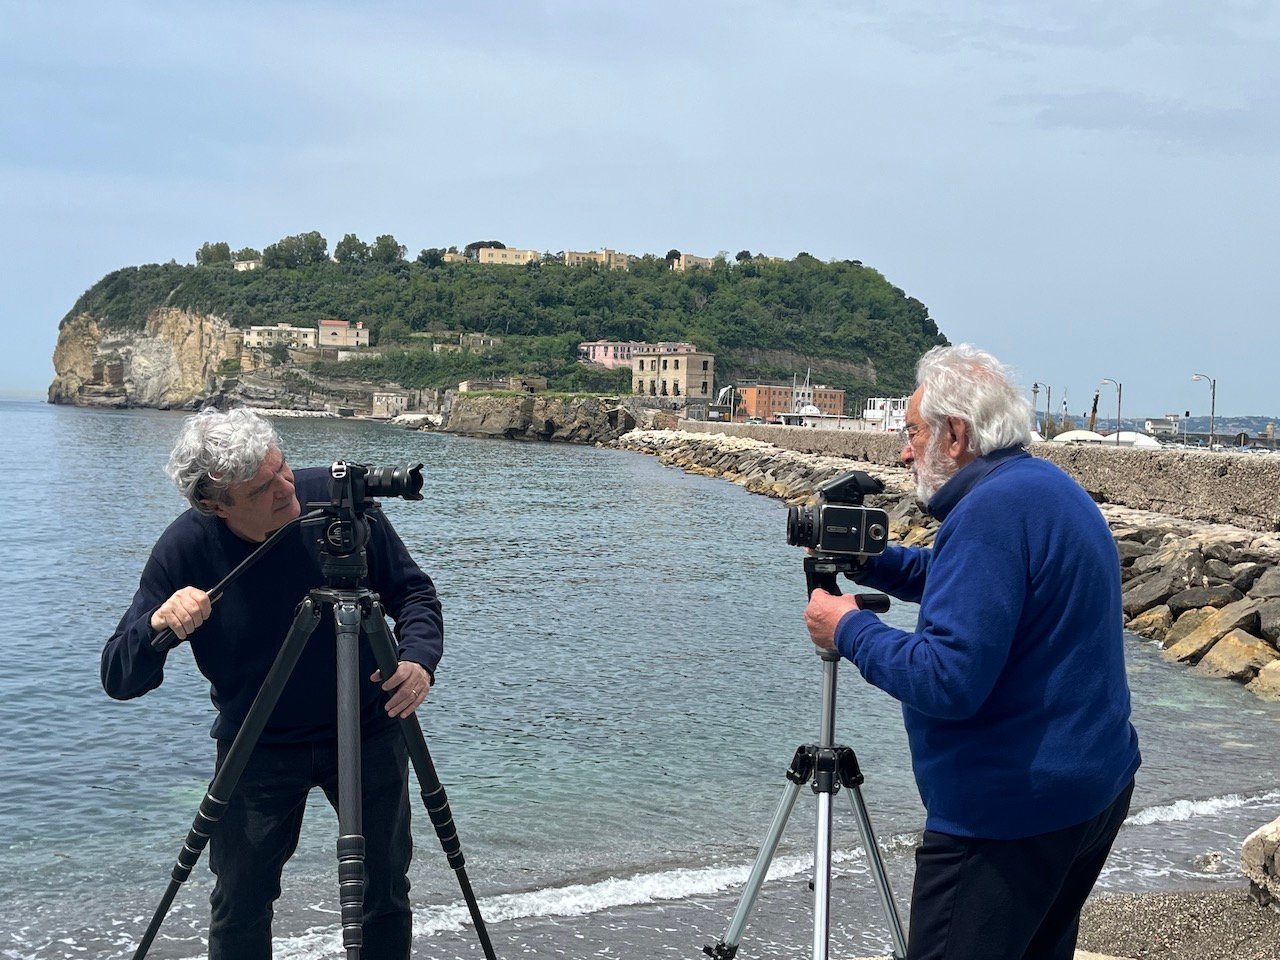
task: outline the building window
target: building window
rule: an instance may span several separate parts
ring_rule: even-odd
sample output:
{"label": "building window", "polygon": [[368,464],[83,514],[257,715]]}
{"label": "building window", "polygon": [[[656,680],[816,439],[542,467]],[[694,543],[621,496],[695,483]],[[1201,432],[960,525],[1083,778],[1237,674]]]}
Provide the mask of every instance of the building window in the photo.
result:
{"label": "building window", "polygon": [[708,383],[704,380],[701,385],[701,393],[705,396],[708,392]]}
{"label": "building window", "polygon": [[703,359],[702,364],[702,369],[704,372],[708,370],[709,366],[709,361]]}
{"label": "building window", "polygon": [[674,369],[679,369],[679,359],[677,358],[673,361],[674,365]]}

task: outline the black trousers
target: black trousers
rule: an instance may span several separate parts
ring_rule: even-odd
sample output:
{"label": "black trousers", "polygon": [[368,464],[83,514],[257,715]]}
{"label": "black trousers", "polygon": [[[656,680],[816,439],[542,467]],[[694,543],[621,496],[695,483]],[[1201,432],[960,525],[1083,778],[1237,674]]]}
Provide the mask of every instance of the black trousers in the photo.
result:
{"label": "black trousers", "polygon": [[1081,910],[1103,866],[1128,811],[1133,789],[1132,782],[1106,810],[1089,821],[1054,832],[1016,840],[995,840],[960,837],[926,830],[916,854],[916,872],[911,905],[907,960],[1073,960]]}
{"label": "black trousers", "polygon": [[[273,903],[280,897],[282,867],[297,848],[308,793],[319,786],[336,810],[338,798],[337,746],[332,742],[318,745],[257,746],[210,840],[210,867],[217,879],[211,898],[212,913],[209,935],[210,960],[270,960]],[[412,935],[407,872],[412,854],[407,777],[407,753],[401,732],[394,726],[361,744],[362,828],[365,839],[365,887],[362,956],[367,960],[408,960]],[[223,761],[231,743],[218,741],[218,763]],[[337,877],[335,860],[334,898],[336,907]]]}

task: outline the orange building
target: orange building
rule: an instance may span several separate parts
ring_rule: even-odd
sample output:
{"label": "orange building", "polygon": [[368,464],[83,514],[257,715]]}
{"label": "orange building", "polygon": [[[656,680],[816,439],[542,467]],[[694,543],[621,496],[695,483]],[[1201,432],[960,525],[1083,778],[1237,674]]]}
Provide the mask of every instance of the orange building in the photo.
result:
{"label": "orange building", "polygon": [[734,419],[759,418],[769,421],[776,419],[778,414],[799,412],[800,408],[810,405],[816,406],[821,413],[836,416],[844,414],[845,390],[822,386],[815,386],[768,384],[756,384],[737,387],[738,399],[734,413]]}

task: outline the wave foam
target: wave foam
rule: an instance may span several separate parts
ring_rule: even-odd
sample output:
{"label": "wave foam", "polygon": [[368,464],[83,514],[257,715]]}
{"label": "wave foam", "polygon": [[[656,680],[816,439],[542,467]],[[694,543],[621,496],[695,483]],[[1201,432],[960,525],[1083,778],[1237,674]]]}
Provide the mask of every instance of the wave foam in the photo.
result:
{"label": "wave foam", "polygon": [[[713,895],[747,883],[752,864],[673,869],[604,880],[493,896],[479,900],[480,911],[487,925],[521,919],[578,917],[613,908]],[[464,903],[458,902],[415,910],[414,927],[415,938],[462,931],[470,924],[470,915]],[[310,960],[333,953],[341,934],[332,928],[315,928],[276,944],[277,955],[286,960]],[[767,880],[785,879],[808,874],[812,869],[812,852],[773,858]],[[917,834],[895,835],[879,842],[882,855],[915,848]],[[833,864],[865,861],[861,845],[850,849],[833,851]]]}
{"label": "wave foam", "polygon": [[1216,814],[1228,810],[1262,805],[1280,800],[1280,791],[1269,791],[1260,794],[1250,795],[1233,794],[1197,800],[1179,800],[1170,804],[1148,807],[1129,816],[1125,822],[1126,826],[1185,821]]}

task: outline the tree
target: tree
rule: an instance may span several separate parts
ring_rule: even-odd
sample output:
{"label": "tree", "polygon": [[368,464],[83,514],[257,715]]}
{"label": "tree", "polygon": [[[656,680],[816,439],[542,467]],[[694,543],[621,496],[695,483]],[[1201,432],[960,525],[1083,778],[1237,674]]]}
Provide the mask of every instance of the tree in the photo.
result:
{"label": "tree", "polygon": [[360,240],[354,233],[348,233],[334,248],[334,258],[337,262],[345,264],[361,264],[369,261],[371,253],[369,245]]}
{"label": "tree", "polygon": [[196,266],[208,266],[216,264],[230,262],[232,258],[228,242],[217,242],[213,243],[205,242],[196,253]]}
{"label": "tree", "polygon": [[234,261],[241,262],[254,261],[262,258],[261,252],[254,248],[246,247],[238,251],[234,255]]}
{"label": "tree", "polygon": [[394,343],[404,343],[410,341],[412,335],[412,331],[406,322],[397,318],[393,318],[383,323],[378,332],[377,341],[378,345]]}
{"label": "tree", "polygon": [[270,245],[263,250],[263,266],[269,268],[294,268],[327,261],[327,242],[323,236],[315,231],[283,238],[275,244]]}
{"label": "tree", "polygon": [[469,259],[473,260],[478,259],[478,250],[483,248],[502,249],[506,249],[506,245],[500,241],[492,240],[485,241],[475,241],[467,244],[463,250],[463,254]]}
{"label": "tree", "polygon": [[666,254],[665,259],[669,265],[673,264],[681,258],[682,254],[678,249],[671,248]]}
{"label": "tree", "polygon": [[394,236],[388,234],[377,237],[369,253],[370,260],[377,263],[392,264],[404,259],[407,248],[399,243]]}
{"label": "tree", "polygon": [[739,263],[749,262],[752,258],[752,253],[748,250],[744,249],[739,251],[735,256],[735,260]]}

